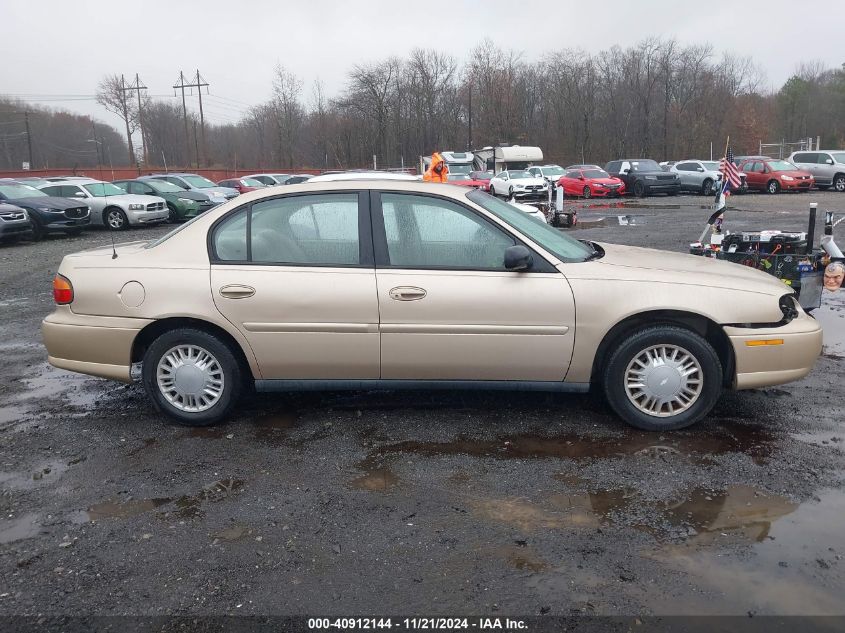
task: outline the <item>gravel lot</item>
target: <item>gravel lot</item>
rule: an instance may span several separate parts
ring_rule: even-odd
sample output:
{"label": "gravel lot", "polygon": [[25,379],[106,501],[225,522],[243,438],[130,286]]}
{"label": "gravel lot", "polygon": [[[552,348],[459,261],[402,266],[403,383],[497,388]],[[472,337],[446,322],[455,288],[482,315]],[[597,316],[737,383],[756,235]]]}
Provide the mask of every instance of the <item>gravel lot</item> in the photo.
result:
{"label": "gravel lot", "polygon": [[[145,615],[274,614],[516,614],[845,614],[845,454],[845,369],[842,358],[828,353],[805,380],[778,388],[726,394],[711,417],[691,430],[660,435],[631,431],[591,397],[559,394],[383,392],[257,396],[242,405],[235,419],[223,427],[195,430],[173,426],[153,412],[140,388],[50,369],[39,335],[40,320],[52,310],[51,280],[64,254],[109,243],[108,233],[92,230],[77,238],[52,237],[41,243],[0,246],[0,490],[0,614],[141,614]],[[700,235],[710,199],[691,196],[626,202],[622,208],[596,201],[580,202],[578,237],[682,251]],[[817,194],[732,197],[727,229],[805,228],[807,202],[845,211],[845,195]],[[130,231],[120,239],[147,239],[168,230],[164,227]],[[616,215],[634,214],[638,226],[620,226]]]}

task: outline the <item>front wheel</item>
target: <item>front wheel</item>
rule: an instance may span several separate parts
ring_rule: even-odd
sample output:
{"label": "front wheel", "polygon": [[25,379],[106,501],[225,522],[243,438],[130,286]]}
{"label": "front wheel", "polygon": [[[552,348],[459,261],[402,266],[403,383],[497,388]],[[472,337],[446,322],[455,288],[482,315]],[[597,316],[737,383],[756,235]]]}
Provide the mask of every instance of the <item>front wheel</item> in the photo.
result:
{"label": "front wheel", "polygon": [[646,195],[646,190],[644,184],[639,181],[634,184],[633,191],[634,196],[640,198],[644,198]]}
{"label": "front wheel", "polygon": [[585,186],[583,189],[583,198],[588,199],[592,197],[592,192],[589,186]]}
{"label": "front wheel", "polygon": [[143,386],[156,408],[180,424],[190,426],[209,426],[220,422],[225,419],[237,403],[243,384],[243,376],[238,362],[229,346],[217,337],[205,331],[191,328],[184,328],[164,333],[150,345],[143,358]]}
{"label": "front wheel", "polygon": [[121,209],[112,207],[105,211],[105,224],[108,229],[115,231],[128,229],[128,219],[125,213]]}
{"label": "front wheel", "polygon": [[168,223],[177,223],[179,220],[179,216],[177,211],[174,205],[168,203],[167,207],[168,209]]}
{"label": "front wheel", "polygon": [[766,191],[770,194],[777,194],[780,190],[780,186],[778,182],[774,180],[772,180],[767,183]]}
{"label": "front wheel", "polygon": [[650,431],[673,430],[688,427],[705,417],[712,409],[721,393],[723,376],[722,367],[715,350],[704,338],[693,332],[677,326],[665,325],[646,328],[626,338],[611,355],[603,371],[603,388],[610,407],[627,423],[637,428]]}
{"label": "front wheel", "polygon": [[713,194],[713,188],[714,182],[712,179],[706,178],[702,184],[701,189],[701,194],[705,196],[709,196]]}
{"label": "front wheel", "polygon": [[832,185],[835,191],[841,193],[845,193],[845,174],[837,174],[834,179]]}

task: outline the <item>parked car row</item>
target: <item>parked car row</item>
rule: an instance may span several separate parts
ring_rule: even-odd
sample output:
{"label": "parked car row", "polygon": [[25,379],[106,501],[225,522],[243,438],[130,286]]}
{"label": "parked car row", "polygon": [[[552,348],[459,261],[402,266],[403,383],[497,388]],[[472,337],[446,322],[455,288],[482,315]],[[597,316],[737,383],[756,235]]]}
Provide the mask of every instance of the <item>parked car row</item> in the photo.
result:
{"label": "parked car row", "polygon": [[300,183],[313,177],[308,174],[262,174],[226,179],[216,183],[198,174],[186,173],[168,173],[141,176],[134,179],[124,179],[107,182],[84,176],[66,176],[7,178],[0,179],[0,241],[8,242],[24,238],[38,240],[51,233],[77,234],[89,226],[102,226],[111,230],[121,230],[136,226],[168,222],[175,223],[190,219],[241,194],[266,187]]}

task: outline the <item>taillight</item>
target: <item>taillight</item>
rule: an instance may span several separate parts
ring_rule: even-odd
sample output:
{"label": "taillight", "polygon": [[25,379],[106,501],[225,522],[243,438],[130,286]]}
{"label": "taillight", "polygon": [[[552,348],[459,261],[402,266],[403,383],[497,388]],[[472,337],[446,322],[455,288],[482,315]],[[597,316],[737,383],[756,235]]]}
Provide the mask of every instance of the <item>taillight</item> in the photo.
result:
{"label": "taillight", "polygon": [[74,296],[73,288],[69,279],[57,273],[53,281],[53,292],[54,300],[57,305],[66,305],[72,303]]}

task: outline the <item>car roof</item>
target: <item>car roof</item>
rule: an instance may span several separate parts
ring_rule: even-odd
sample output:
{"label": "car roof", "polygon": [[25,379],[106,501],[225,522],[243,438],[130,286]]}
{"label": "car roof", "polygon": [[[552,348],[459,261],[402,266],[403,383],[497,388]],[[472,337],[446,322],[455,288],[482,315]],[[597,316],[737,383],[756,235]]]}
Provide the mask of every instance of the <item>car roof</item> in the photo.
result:
{"label": "car roof", "polygon": [[43,186],[54,186],[62,184],[75,184],[79,185],[88,184],[104,184],[102,183],[111,184],[103,181],[87,178],[68,178],[61,181],[51,182]]}
{"label": "car roof", "polygon": [[402,181],[416,181],[420,178],[408,174],[400,173],[372,171],[361,171],[359,172],[346,172],[330,174],[325,174],[309,177],[309,182],[314,182],[318,183],[322,182],[343,181],[379,180]]}

